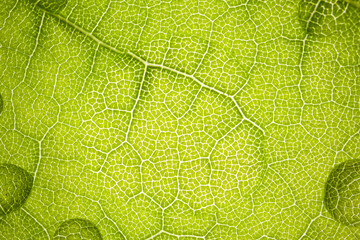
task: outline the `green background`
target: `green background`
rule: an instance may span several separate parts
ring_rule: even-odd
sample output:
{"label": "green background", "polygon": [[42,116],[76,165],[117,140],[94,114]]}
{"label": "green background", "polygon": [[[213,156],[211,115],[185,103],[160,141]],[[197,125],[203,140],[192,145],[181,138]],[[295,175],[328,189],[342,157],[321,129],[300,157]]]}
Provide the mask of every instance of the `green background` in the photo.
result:
{"label": "green background", "polygon": [[248,1],[242,0],[187,1],[43,0],[38,1],[6,0],[0,2],[0,94],[2,98],[0,118],[0,163],[12,163],[28,171],[34,180],[31,193],[22,207],[0,218],[0,239],[52,239],[65,220],[86,218],[104,239],[360,239],[360,228],[337,221],[324,205],[325,185],[330,172],[337,164],[360,157],[360,9],[357,1],[311,0]]}

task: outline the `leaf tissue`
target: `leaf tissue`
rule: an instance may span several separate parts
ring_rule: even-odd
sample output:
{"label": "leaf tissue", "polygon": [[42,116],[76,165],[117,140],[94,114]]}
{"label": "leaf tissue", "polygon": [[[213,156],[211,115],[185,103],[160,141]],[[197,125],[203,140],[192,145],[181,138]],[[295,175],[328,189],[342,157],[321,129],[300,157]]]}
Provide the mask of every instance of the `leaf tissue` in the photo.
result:
{"label": "leaf tissue", "polygon": [[193,240],[198,239],[304,239],[360,239],[360,2],[356,0],[120,0],[1,0],[0,5],[0,239],[54,239],[58,240],[163,239]]}

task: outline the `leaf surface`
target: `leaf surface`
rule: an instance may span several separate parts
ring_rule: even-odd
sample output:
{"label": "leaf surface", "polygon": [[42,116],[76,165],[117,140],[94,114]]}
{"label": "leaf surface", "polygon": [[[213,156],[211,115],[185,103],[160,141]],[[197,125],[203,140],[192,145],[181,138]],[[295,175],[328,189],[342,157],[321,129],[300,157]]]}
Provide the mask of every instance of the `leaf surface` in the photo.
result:
{"label": "leaf surface", "polygon": [[0,239],[332,239],[360,239],[360,201],[358,163],[360,156],[360,14],[359,0],[244,1],[240,0],[189,1],[41,0],[5,0],[0,3],[0,164],[0,214]]}

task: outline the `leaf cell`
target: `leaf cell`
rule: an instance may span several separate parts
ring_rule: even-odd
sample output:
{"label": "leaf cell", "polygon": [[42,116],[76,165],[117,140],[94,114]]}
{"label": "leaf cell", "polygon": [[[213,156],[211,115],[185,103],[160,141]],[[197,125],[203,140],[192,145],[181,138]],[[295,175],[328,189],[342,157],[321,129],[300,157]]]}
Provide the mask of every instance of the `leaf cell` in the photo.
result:
{"label": "leaf cell", "polygon": [[88,220],[77,218],[73,219],[67,220],[66,221],[62,223],[56,232],[54,238],[56,240],[65,240],[70,239],[75,240],[79,239],[84,240],[102,240],[102,238],[101,234],[98,229],[93,223]]}
{"label": "leaf cell", "polygon": [[1,164],[0,167],[0,216],[5,215],[16,209],[20,208],[24,204],[30,193],[33,183],[33,179],[31,175],[27,171],[22,168],[12,164]]}
{"label": "leaf cell", "polygon": [[325,187],[325,192],[324,203],[326,208],[330,212],[334,219],[341,223],[345,225],[352,226],[360,226],[360,160],[356,159],[352,159],[344,162],[334,167],[328,177]]}

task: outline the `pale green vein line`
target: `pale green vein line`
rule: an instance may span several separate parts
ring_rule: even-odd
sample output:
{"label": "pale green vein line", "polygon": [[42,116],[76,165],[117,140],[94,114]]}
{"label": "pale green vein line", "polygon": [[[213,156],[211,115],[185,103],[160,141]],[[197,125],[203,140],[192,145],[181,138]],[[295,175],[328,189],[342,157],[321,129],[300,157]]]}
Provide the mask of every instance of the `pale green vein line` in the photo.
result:
{"label": "pale green vein line", "polygon": [[[40,36],[42,27],[44,23],[45,13],[43,13],[39,29],[38,34],[36,38],[36,45],[31,56],[30,55],[29,63],[27,67],[30,65],[31,58],[35,52],[37,48],[39,36]],[[37,163],[36,168],[34,172],[34,180],[33,180],[35,183],[36,176],[40,165],[41,159],[41,140],[39,143],[39,159]],[[25,73],[26,75],[26,71],[25,69]],[[24,78],[25,80],[25,75]]]}
{"label": "pale green vein line", "polygon": [[43,229],[46,234],[48,239],[50,239],[50,236],[48,232],[44,226],[33,216],[27,211],[23,208],[20,209],[27,214],[29,216]]}
{"label": "pale green vein line", "polygon": [[121,231],[117,223],[110,217],[108,217],[108,215],[103,208],[101,204],[98,201],[96,202],[105,216],[105,218],[106,218],[113,223],[122,237],[126,240],[127,240],[127,238],[125,234]]}
{"label": "pale green vein line", "polygon": [[308,30],[310,22],[311,22],[313,18],[315,13],[316,13],[318,8],[319,8],[319,4],[320,4],[322,0],[318,0],[315,6],[313,11],[312,11],[310,16],[306,23],[306,25],[305,29]]}
{"label": "pale green vein line", "polygon": [[20,84],[24,82],[27,76],[29,67],[30,67],[31,61],[38,47],[39,43],[39,39],[41,32],[42,27],[44,23],[45,13],[43,13],[38,32],[36,37],[35,44],[34,48],[29,57],[29,59],[26,66],[24,71],[24,75],[22,81],[20,81],[18,85],[13,88],[16,89]]}
{"label": "pale green vein line", "polygon": [[36,38],[35,45],[33,50],[30,56],[29,57],[27,64],[26,68],[25,66],[24,75],[22,81],[11,90],[11,101],[14,114],[14,118],[13,129],[15,129],[17,124],[16,121],[16,116],[15,107],[13,103],[14,103],[13,99],[14,95],[14,91],[20,84],[24,82],[27,76],[27,72],[31,62],[31,60],[34,54],[37,49],[38,45],[38,41],[41,31],[41,30],[45,16],[45,12],[42,16],[41,22],[39,28]]}
{"label": "pale green vein line", "polygon": [[94,67],[100,44],[97,44],[97,46],[94,53],[91,66],[89,72],[85,78],[84,79],[81,90],[80,90],[78,94],[77,92],[76,99],[81,93],[82,95],[87,81],[89,77],[90,77],[93,72]]}
{"label": "pale green vein line", "polygon": [[92,34],[97,28],[101,22],[103,18],[107,13],[109,10],[111,5],[111,1],[109,1],[109,2],[106,9],[103,13],[96,25],[93,29],[90,34]]}
{"label": "pale green vein line", "polygon": [[127,53],[129,54],[133,57],[149,67],[155,67],[167,70],[178,74],[187,77],[191,79],[202,87],[203,87],[210,90],[215,92],[221,95],[223,95],[229,98],[233,101],[243,118],[259,129],[265,136],[265,131],[258,125],[254,122],[245,116],[245,115],[235,99],[233,95],[230,95],[219,90],[213,87],[207,85],[200,81],[192,75],[178,71],[178,70],[165,66],[161,64],[148,63],[147,61],[139,57],[130,51]]}
{"label": "pale green vein line", "polygon": [[11,14],[17,6],[19,1],[17,0],[13,7],[11,8],[9,12],[7,17],[4,19],[3,24],[3,25],[0,29],[1,31],[3,29],[6,24],[6,22],[10,17]]}
{"label": "pale green vein line", "polygon": [[321,211],[322,213],[323,209],[323,205],[321,205],[321,210],[320,210],[318,215],[312,219],[310,221],[307,225],[306,228],[305,228],[303,233],[299,239],[300,240],[305,239],[303,238],[307,237],[307,234],[309,231],[314,222],[319,218],[322,217]]}
{"label": "pale green vein line", "polygon": [[181,235],[171,233],[167,231],[162,230],[160,231],[154,235],[150,237],[146,238],[146,240],[154,239],[155,238],[163,233],[171,236],[176,237],[191,238],[200,239],[204,239],[206,238],[202,236],[190,235],[183,235],[179,234]]}
{"label": "pale green vein line", "polygon": [[238,104],[233,95],[230,95],[219,90],[215,88],[205,84],[193,76],[179,71],[175,69],[159,64],[150,63],[130,51],[125,52],[118,49],[106,43],[95,36],[91,33],[71,22],[65,18],[61,16],[47,11],[47,10],[40,8],[45,12],[54,17],[62,21],[84,34],[104,47],[109,49],[117,53],[122,54],[127,54],[131,56],[139,61],[145,65],[149,67],[155,67],[167,70],[189,78],[203,87],[230,98],[235,104],[242,117],[260,130],[265,136],[265,131],[261,127],[251,120],[245,116],[245,115]]}
{"label": "pale green vein line", "polygon": [[126,135],[125,142],[128,142],[129,134],[131,126],[133,122],[134,116],[134,112],[137,106],[140,99],[141,93],[145,80],[147,70],[147,66],[145,63],[145,66],[142,78],[137,95],[133,108],[131,110],[131,117],[130,122],[128,128],[126,132]]}
{"label": "pale green vein line", "polygon": [[123,51],[121,51],[104,42],[95,36],[91,34],[91,33],[71,22],[67,19],[61,16],[48,11],[40,7],[38,8],[40,9],[51,16],[52,16],[58,19],[72,27],[84,34],[90,38],[95,41],[100,45],[113,51],[117,53],[122,54],[127,53]]}

